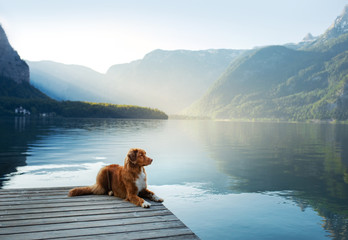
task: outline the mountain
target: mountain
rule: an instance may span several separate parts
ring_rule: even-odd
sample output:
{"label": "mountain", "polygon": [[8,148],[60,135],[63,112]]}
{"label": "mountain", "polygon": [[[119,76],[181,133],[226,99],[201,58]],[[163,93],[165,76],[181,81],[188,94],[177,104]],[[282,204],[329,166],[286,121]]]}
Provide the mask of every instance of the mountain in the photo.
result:
{"label": "mountain", "polygon": [[274,46],[253,50],[236,59],[225,72],[202,97],[183,112],[186,115],[219,118],[269,118],[302,120],[309,119],[348,119],[348,88],[347,84],[348,78],[348,34],[343,28],[347,13],[347,6],[343,13],[327,31],[309,44],[301,45],[301,50],[291,49],[284,46]]}
{"label": "mountain", "polygon": [[318,37],[314,37],[311,33],[308,33],[303,39],[302,41],[307,42],[311,42],[316,40],[317,38]]}
{"label": "mountain", "polygon": [[23,61],[15,50],[13,49],[8,40],[5,31],[0,24],[0,96],[24,98],[47,98],[45,95],[30,85],[29,80],[29,68],[25,61]]}
{"label": "mountain", "polygon": [[300,50],[305,48],[309,46],[315,42],[319,38],[318,36],[314,36],[310,33],[307,33],[304,38],[298,43],[289,43],[284,45],[285,47],[296,50]]}
{"label": "mountain", "polygon": [[230,50],[221,49],[217,50],[203,50],[199,51],[177,50],[170,51],[160,50],[155,50],[149,53],[142,59],[124,64],[119,64],[111,66],[106,74],[102,74],[85,67],[77,65],[69,65],[48,61],[33,62],[27,61],[31,70],[31,83],[36,87],[49,96],[58,100],[77,100],[99,102],[124,103],[151,107],[161,109],[173,113],[178,112],[189,105],[203,94],[220,74],[222,74],[231,61],[244,52],[244,50]]}
{"label": "mountain", "polygon": [[[165,113],[156,109],[128,105],[100,104],[88,102],[57,101],[50,98],[30,84],[29,75],[29,67],[13,49],[9,43],[4,31],[0,24],[0,116],[29,115],[39,116],[38,115],[53,116],[58,115],[64,117],[81,117],[124,118],[167,119],[168,117]],[[37,69],[35,63],[30,63],[33,65],[34,79],[42,78],[43,85],[50,81],[51,91],[58,93],[63,90],[67,91],[70,89],[64,89],[64,85],[58,86],[54,80],[57,76],[66,81],[65,86],[73,88],[76,83],[78,88],[73,89],[75,94],[81,93],[80,97],[84,96],[91,98],[92,93],[97,92],[99,99],[103,96],[103,92],[98,92],[100,89],[98,83],[102,82],[104,76],[82,66],[71,66],[49,62],[41,62]],[[91,82],[97,78],[98,82]],[[74,83],[69,85],[69,80]],[[72,76],[76,78],[68,78]]]}
{"label": "mountain", "polygon": [[[268,99],[272,90],[292,76],[296,74],[303,66],[307,66],[319,55],[314,53],[309,52],[292,50],[283,46],[271,46],[252,51],[239,58],[232,63],[226,71],[214,84],[202,98],[185,111],[185,114],[197,116],[201,116],[219,118],[242,118],[247,117],[252,113],[249,111],[256,111],[251,107],[256,104],[258,108],[265,103],[261,99]],[[257,115],[252,114],[253,117],[262,117]]]}
{"label": "mountain", "polygon": [[332,39],[337,38],[342,35],[348,33],[348,5],[346,5],[342,13],[338,16],[334,22],[321,37],[321,39],[318,43],[328,40]]}
{"label": "mountain", "polygon": [[29,69],[27,64],[22,60],[18,54],[12,47],[9,43],[6,34],[1,25],[0,26],[0,76],[11,79],[17,83],[25,82],[29,82]]}
{"label": "mountain", "polygon": [[127,89],[126,93],[123,97],[132,104],[139,103],[166,110],[168,112],[174,113],[179,111],[186,107],[199,97],[206,91],[216,78],[222,74],[231,61],[245,51],[241,50],[232,50],[220,49],[218,50],[203,50],[199,51],[179,50],[168,51],[162,50],[155,50],[147,54],[143,59],[126,64],[115,65],[110,68],[106,75],[112,85],[119,89]]}
{"label": "mountain", "polygon": [[49,61],[41,61],[37,62],[27,61],[30,67],[31,78],[30,76],[31,84],[52,98],[58,100],[67,100],[101,102],[110,102],[111,98],[107,97],[106,90],[108,89],[106,85],[104,75],[84,66],[76,65],[70,65]]}

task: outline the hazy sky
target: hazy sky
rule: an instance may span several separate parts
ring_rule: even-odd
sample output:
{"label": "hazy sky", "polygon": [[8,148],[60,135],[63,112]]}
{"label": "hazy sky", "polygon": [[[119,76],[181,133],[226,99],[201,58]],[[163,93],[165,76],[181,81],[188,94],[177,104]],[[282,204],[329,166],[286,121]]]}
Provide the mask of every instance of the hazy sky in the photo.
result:
{"label": "hazy sky", "polygon": [[143,58],[145,54],[155,49],[184,49],[195,50],[215,48],[243,49],[266,45],[283,44],[290,42],[298,42],[310,31],[314,36],[323,33],[343,10],[344,6],[348,4],[348,0],[0,0],[0,22],[5,30],[12,45],[24,59],[33,61],[42,60],[51,60],[64,63],[84,65],[104,73],[112,64],[124,63]]}

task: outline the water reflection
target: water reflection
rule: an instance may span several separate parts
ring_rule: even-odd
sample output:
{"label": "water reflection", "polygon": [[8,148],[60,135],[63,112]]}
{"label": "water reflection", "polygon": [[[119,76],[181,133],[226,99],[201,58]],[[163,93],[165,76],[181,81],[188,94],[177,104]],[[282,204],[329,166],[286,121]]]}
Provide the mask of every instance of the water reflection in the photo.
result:
{"label": "water reflection", "polygon": [[105,166],[106,164],[102,162],[95,162],[97,163],[74,164],[45,165],[17,167],[15,172],[7,175],[7,178],[11,179],[11,181],[5,181],[5,188],[24,188],[47,187],[54,187],[71,186],[73,182],[75,186],[91,185],[95,183],[95,177],[102,166]]}
{"label": "water reflection", "polygon": [[130,147],[143,147],[154,159],[154,163],[147,168],[149,184],[166,199],[165,204],[202,238],[224,238],[233,234],[235,239],[240,239],[253,233],[253,239],[321,239],[326,238],[343,239],[348,238],[348,125],[313,124],[257,123],[246,123],[202,121],[121,120],[105,119],[31,120],[11,119],[11,121],[2,121],[0,127],[2,136],[0,144],[1,153],[0,158],[0,185],[9,188],[84,185],[92,184],[100,167],[112,163],[122,164],[126,153]]}
{"label": "water reflection", "polygon": [[190,228],[199,236],[203,239],[286,239],[290,240],[297,239],[327,239],[325,230],[318,227],[318,223],[323,222],[323,218],[319,216],[311,208],[302,213],[296,204],[290,199],[286,199],[277,194],[242,193],[238,194],[213,194],[206,190],[203,184],[196,183],[196,184],[175,185],[163,186],[151,186],[152,190],[165,199],[165,204],[169,209],[173,209],[176,215],[181,219],[188,223]]}
{"label": "water reflection", "polygon": [[280,192],[289,199],[296,203],[303,210],[308,207],[315,209],[319,215],[325,218],[323,228],[329,231],[334,239],[348,238],[348,184],[347,179],[348,167],[347,162],[348,138],[348,125],[314,124],[234,123],[225,122],[207,123],[190,127],[195,127],[194,131],[198,140],[202,142],[216,163],[219,170],[237,180],[231,183],[229,189],[243,193],[264,192]]}
{"label": "water reflection", "polygon": [[[31,184],[32,186],[43,187],[50,183],[53,186],[62,186],[83,184],[84,174],[88,172],[81,171],[80,174],[76,173],[79,169],[73,166],[80,164],[80,168],[84,169],[85,164],[93,164],[87,166],[101,166],[97,164],[101,161],[104,165],[112,163],[123,164],[125,155],[130,147],[144,146],[144,142],[148,141],[152,141],[152,134],[160,132],[164,121],[156,120],[133,120],[111,119],[33,119],[20,117],[22,118],[12,118],[0,119],[0,131],[1,135],[0,144],[0,187],[3,187],[5,181],[5,187],[26,187]],[[44,175],[55,174],[59,173],[64,175],[68,172],[74,172],[80,176],[73,179],[60,181],[55,178],[48,182]],[[45,167],[46,171],[33,171],[33,169],[40,167]],[[67,164],[72,167],[66,169]],[[90,178],[92,182],[95,178]],[[19,184],[21,180],[24,184]]]}
{"label": "water reflection", "polygon": [[37,134],[36,130],[32,129],[30,126],[30,119],[23,117],[17,117],[14,119],[0,119],[0,183],[0,188],[3,186],[4,175],[15,172],[17,167],[26,165],[26,158],[27,146],[28,142],[36,139]]}

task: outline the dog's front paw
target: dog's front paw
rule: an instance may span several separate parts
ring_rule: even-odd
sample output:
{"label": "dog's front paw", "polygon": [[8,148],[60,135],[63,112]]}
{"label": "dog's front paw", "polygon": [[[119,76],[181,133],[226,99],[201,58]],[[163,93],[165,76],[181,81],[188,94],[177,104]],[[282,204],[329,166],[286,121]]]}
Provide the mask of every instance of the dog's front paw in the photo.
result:
{"label": "dog's front paw", "polygon": [[162,202],[165,200],[161,198],[156,195],[154,195],[151,197],[151,201],[152,200],[156,202]]}
{"label": "dog's front paw", "polygon": [[151,205],[151,204],[144,200],[144,201],[141,205],[141,207],[145,208],[149,208]]}
{"label": "dog's front paw", "polygon": [[108,194],[109,196],[113,196],[113,194],[114,196],[113,191],[109,191]]}

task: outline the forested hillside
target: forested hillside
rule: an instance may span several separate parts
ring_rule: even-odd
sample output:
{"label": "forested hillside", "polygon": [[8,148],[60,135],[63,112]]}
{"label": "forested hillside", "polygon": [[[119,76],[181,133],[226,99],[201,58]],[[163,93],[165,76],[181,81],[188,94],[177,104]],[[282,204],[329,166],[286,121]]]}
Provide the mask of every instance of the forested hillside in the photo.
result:
{"label": "forested hillside", "polygon": [[[313,42],[295,50],[282,46],[273,46],[256,49],[243,55],[232,63],[226,71],[214,84],[204,96],[184,111],[186,115],[216,118],[260,118],[294,120],[321,119],[331,119],[344,120],[348,119],[348,35],[347,31],[333,30],[336,28],[348,27],[344,24],[339,24],[339,20],[344,20],[348,11],[345,11],[326,32]],[[331,32],[340,33],[338,35]]]}

